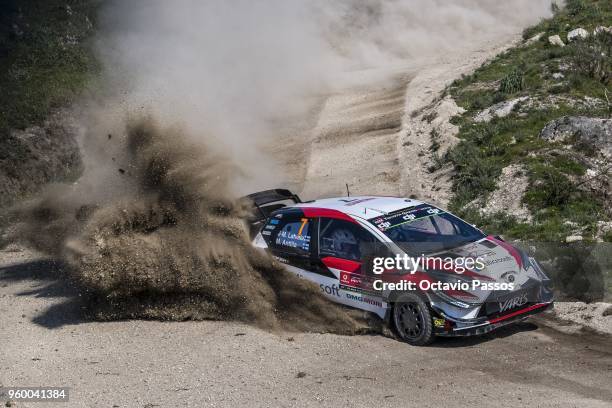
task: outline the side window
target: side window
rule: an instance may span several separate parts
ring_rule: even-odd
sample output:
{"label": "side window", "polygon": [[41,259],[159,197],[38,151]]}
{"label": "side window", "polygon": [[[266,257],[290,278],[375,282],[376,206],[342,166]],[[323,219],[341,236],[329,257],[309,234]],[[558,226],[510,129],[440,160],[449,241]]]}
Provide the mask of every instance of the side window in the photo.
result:
{"label": "side window", "polygon": [[375,238],[363,228],[357,224],[342,220],[323,218],[320,220],[319,241],[319,256],[330,256],[350,260],[361,261],[363,257],[374,242]]}
{"label": "side window", "polygon": [[290,215],[281,217],[272,217],[268,222],[262,231],[262,235],[271,249],[288,254],[307,256],[310,254],[310,247],[312,224],[312,220]]}

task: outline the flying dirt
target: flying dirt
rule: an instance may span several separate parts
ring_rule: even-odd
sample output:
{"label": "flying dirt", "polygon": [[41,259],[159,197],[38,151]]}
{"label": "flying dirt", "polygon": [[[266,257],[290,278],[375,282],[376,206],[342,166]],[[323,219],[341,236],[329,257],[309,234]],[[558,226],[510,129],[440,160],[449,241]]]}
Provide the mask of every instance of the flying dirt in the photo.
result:
{"label": "flying dirt", "polygon": [[[126,152],[119,175],[127,179],[123,193],[106,202],[87,202],[80,186],[53,186],[43,196],[16,209],[17,215],[22,221],[13,238],[66,262],[69,275],[91,297],[90,312],[96,319],[151,318],[166,320],[207,319],[245,321],[264,328],[344,333],[354,333],[367,327],[347,311],[331,304],[321,296],[317,287],[287,272],[280,264],[251,246],[246,226],[249,205],[231,194],[227,186],[236,169],[226,158],[211,153],[188,142],[179,129],[161,129],[150,119],[140,119],[129,124],[124,138],[114,138]],[[111,182],[100,178],[98,188],[102,189]]]}

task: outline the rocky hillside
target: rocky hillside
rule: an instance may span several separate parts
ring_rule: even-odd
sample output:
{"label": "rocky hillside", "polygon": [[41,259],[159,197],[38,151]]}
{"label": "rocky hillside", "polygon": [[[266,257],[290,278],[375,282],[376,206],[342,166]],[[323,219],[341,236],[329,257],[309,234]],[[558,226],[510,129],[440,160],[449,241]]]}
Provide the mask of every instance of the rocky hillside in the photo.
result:
{"label": "rocky hillside", "polygon": [[459,127],[458,137],[460,142],[443,154],[437,155],[436,135],[432,135],[433,167],[454,167],[452,208],[459,214],[485,228],[510,237],[544,241],[612,241],[612,181],[611,177],[612,139],[612,56],[612,2],[596,0],[568,0],[562,10],[553,4],[554,16],[525,31],[521,43],[498,56],[471,74],[455,81],[447,92],[465,112],[452,118],[451,122]]}
{"label": "rocky hillside", "polygon": [[78,174],[80,162],[77,145],[74,139],[77,129],[69,119],[70,115],[60,109],[66,106],[78,96],[94,73],[98,71],[98,66],[89,49],[87,42],[94,30],[95,12],[98,2],[94,0],[48,0],[43,2],[34,0],[4,0],[0,4],[0,207],[11,203],[16,199],[34,191],[41,185],[51,181],[64,180]]}

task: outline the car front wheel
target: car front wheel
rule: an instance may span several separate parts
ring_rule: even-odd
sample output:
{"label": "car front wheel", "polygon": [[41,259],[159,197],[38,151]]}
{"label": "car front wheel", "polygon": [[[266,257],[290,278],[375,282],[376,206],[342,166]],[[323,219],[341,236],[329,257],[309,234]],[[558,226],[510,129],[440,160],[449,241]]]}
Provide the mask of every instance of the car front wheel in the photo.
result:
{"label": "car front wheel", "polygon": [[394,304],[393,311],[393,320],[396,331],[400,339],[412,345],[421,346],[431,343],[434,339],[432,320],[430,309],[426,302],[418,294],[412,293],[405,293],[398,296]]}

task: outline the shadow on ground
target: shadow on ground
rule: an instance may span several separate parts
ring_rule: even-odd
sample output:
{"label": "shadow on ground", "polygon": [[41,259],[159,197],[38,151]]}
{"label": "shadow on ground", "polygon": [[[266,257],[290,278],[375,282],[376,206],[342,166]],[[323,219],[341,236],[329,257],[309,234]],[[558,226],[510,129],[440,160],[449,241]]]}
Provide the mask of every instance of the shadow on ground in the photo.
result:
{"label": "shadow on ground", "polygon": [[66,277],[64,265],[60,262],[46,259],[27,262],[8,266],[0,267],[0,285],[5,287],[12,283],[27,281],[34,281],[33,288],[15,293],[15,296],[27,296],[41,298],[56,298],[59,302],[54,304],[37,316],[33,318],[33,322],[44,327],[52,329],[66,325],[81,323],[85,321],[82,311],[85,304],[78,290]]}
{"label": "shadow on ground", "polygon": [[[27,296],[49,298],[58,298],[57,302],[49,307],[39,315],[33,318],[33,322],[41,326],[51,329],[90,321],[87,316],[87,297],[82,296],[78,288],[67,279],[65,268],[61,262],[48,259],[27,262],[4,267],[0,267],[0,286],[6,286],[12,282],[35,281],[34,288],[16,293],[16,296]],[[521,332],[537,330],[539,326],[533,323],[521,322],[513,325],[506,326],[487,334],[473,337],[438,338],[431,347],[436,348],[462,348],[471,347],[497,339],[507,337]],[[372,333],[366,335],[378,335]]]}
{"label": "shadow on ground", "polygon": [[539,329],[539,325],[532,322],[518,322],[497,329],[486,334],[476,336],[464,337],[438,337],[431,347],[436,348],[460,348],[476,346],[493,340],[508,337],[523,332],[527,332],[537,330]]}

